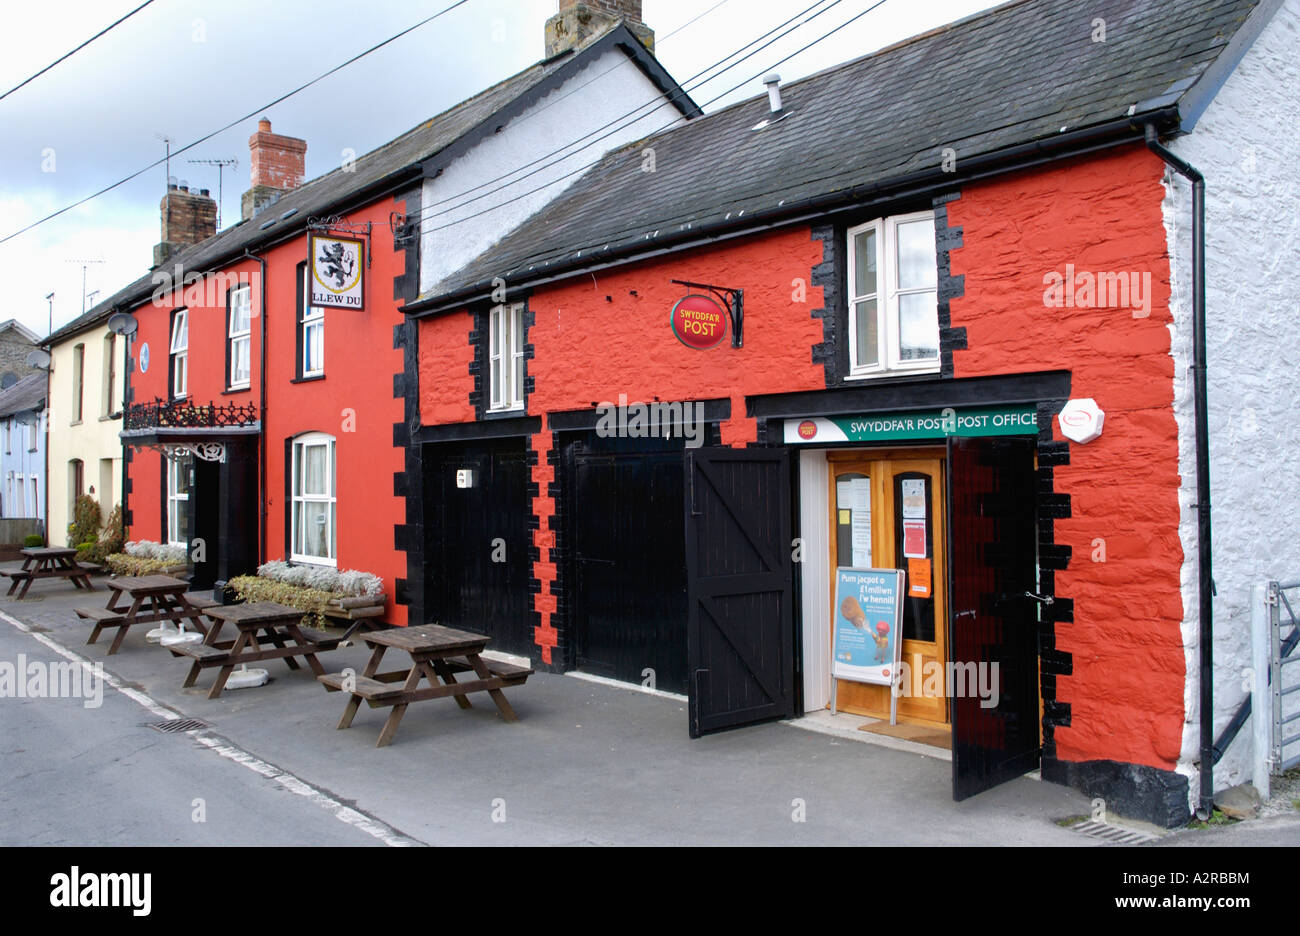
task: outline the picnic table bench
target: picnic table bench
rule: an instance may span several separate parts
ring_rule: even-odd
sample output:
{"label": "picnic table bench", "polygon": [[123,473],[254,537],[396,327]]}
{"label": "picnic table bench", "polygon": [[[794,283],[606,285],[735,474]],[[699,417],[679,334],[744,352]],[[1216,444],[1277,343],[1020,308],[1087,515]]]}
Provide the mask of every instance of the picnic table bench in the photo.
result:
{"label": "picnic table bench", "polygon": [[[95,626],[86,644],[94,644],[104,629],[117,628],[118,632],[107,654],[116,655],[131,626],[165,621],[178,624],[187,620],[201,633],[207,633],[199,607],[185,594],[190,585],[182,580],[160,574],[110,579],[105,583],[111,594],[107,606],[102,608],[76,608],[75,613],[82,619],[93,621]],[[130,604],[125,604],[121,598],[124,594],[130,596]],[[201,596],[193,596],[194,600],[201,601]]]}
{"label": "picnic table bench", "polygon": [[[303,610],[273,602],[253,602],[224,606],[212,601],[204,610],[204,614],[214,622],[201,643],[181,644],[168,647],[174,656],[190,658],[192,663],[182,688],[192,687],[203,669],[221,668],[208,694],[209,699],[219,698],[236,666],[281,658],[292,671],[301,667],[294,657],[302,657],[317,677],[325,674],[316,654],[336,649],[364,623],[359,620],[343,634],[334,634],[304,626],[300,623],[305,614]],[[233,625],[238,631],[236,639],[220,639],[225,624]],[[258,632],[272,646],[263,648],[258,638]]]}
{"label": "picnic table bench", "polygon": [[17,598],[23,599],[34,580],[42,578],[66,578],[72,581],[74,587],[91,591],[95,590],[88,577],[96,568],[76,562],[75,556],[77,552],[76,548],[45,547],[29,547],[21,550],[24,560],[21,569],[9,571],[0,571],[0,575],[8,576],[13,580],[6,594],[11,595],[22,586]]}
{"label": "picnic table bench", "polygon": [[[530,668],[500,661],[483,659],[481,653],[490,640],[487,636],[435,625],[374,631],[362,637],[373,652],[362,673],[342,672],[316,676],[329,692],[346,691],[350,697],[337,728],[344,729],[350,726],[363,700],[372,708],[392,706],[376,745],[381,748],[391,742],[409,703],[453,696],[461,709],[472,708],[467,695],[474,692],[487,692],[507,723],[518,719],[501,689],[523,684],[533,672]],[[381,673],[379,667],[388,648],[404,651],[411,659],[410,667]],[[477,678],[458,683],[456,674],[471,673]],[[420,679],[427,680],[428,686],[420,688]]]}

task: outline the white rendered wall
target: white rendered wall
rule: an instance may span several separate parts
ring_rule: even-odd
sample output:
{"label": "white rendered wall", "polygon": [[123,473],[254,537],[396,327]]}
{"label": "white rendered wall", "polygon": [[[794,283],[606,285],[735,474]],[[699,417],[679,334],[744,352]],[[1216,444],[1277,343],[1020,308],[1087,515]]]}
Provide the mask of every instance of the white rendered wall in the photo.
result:
{"label": "white rendered wall", "polygon": [[622,51],[613,49],[593,61],[558,88],[513,119],[500,133],[490,136],[454,160],[437,178],[426,180],[422,194],[420,292],[426,294],[448,275],[460,269],[544,206],[580,177],[581,169],[611,149],[686,121],[679,110],[666,102],[665,96]]}
{"label": "white rendered wall", "polygon": [[[1295,332],[1300,322],[1300,137],[1295,132],[1300,120],[1300,0],[1287,0],[1240,62],[1190,134],[1174,141],[1169,148],[1204,174],[1206,180],[1207,352],[1212,502],[1213,575],[1218,589],[1214,604],[1215,720],[1216,740],[1247,694],[1243,672],[1251,666],[1250,603],[1252,584],[1265,579],[1300,579],[1300,539],[1296,526],[1300,503],[1300,358]],[[1184,734],[1179,772],[1188,774],[1193,805],[1199,789],[1199,668],[1196,477],[1191,356],[1191,185],[1167,173],[1164,212],[1173,278],[1173,354],[1176,363],[1175,408],[1180,437],[1182,576],[1186,668]],[[1216,790],[1251,780],[1252,739],[1249,721],[1213,771]]]}

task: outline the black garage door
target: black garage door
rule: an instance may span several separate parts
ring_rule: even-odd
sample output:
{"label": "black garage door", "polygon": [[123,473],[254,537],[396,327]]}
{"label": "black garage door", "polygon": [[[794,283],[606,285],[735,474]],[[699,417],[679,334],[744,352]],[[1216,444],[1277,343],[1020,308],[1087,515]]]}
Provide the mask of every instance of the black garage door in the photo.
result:
{"label": "black garage door", "polygon": [[686,689],[686,588],[684,539],[683,446],[680,440],[602,439],[591,433],[567,441],[564,446],[571,581],[570,603],[576,666],[583,671],[627,682],[648,683],[652,670],[655,689],[684,693]]}
{"label": "black garage door", "polygon": [[[487,634],[492,638],[490,649],[531,656],[534,647],[529,586],[531,575],[529,519],[532,511],[527,494],[528,471],[523,440],[479,441],[470,445],[429,445],[425,451],[426,480],[427,592],[430,619],[446,626]],[[457,471],[471,471],[470,487],[458,487]]]}

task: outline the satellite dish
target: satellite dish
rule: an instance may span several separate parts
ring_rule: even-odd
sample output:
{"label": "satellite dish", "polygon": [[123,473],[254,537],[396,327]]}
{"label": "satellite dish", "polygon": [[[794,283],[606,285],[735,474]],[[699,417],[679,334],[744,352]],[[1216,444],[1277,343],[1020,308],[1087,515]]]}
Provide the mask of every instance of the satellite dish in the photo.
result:
{"label": "satellite dish", "polygon": [[118,312],[109,317],[107,323],[108,329],[115,334],[129,336],[135,334],[138,329],[138,322],[134,316],[129,313]]}
{"label": "satellite dish", "polygon": [[10,371],[6,371],[0,377],[0,390],[7,389],[15,384],[19,381],[18,375]]}
{"label": "satellite dish", "polygon": [[48,368],[51,362],[51,356],[47,351],[38,348],[29,353],[26,359],[26,364],[30,367],[37,369],[44,369]]}

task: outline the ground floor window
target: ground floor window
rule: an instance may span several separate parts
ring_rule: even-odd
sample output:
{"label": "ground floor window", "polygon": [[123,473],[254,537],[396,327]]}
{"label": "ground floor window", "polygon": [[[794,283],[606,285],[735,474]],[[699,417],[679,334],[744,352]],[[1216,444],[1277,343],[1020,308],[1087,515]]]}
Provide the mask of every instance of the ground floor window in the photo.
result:
{"label": "ground floor window", "polygon": [[336,565],[335,535],[336,516],[335,438],[321,433],[311,433],[295,438],[292,446],[290,487],[292,508],[291,558],[296,561]]}
{"label": "ground floor window", "polygon": [[169,544],[187,548],[189,541],[189,528],[188,505],[190,486],[191,460],[187,457],[182,459],[167,459],[167,539]]}

